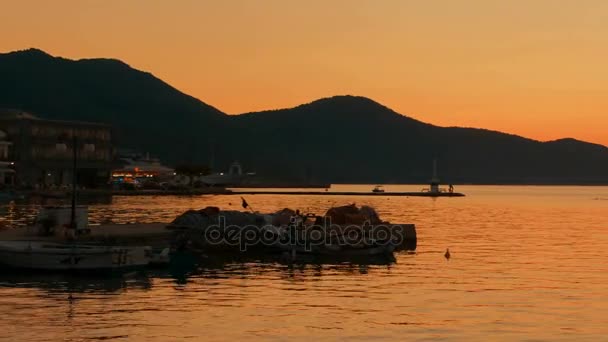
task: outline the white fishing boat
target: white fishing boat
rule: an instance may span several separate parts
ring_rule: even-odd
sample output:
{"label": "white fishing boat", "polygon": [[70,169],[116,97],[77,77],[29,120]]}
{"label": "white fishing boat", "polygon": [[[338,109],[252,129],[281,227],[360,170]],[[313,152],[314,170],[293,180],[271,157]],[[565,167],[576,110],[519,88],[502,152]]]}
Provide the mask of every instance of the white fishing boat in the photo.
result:
{"label": "white fishing boat", "polygon": [[16,239],[0,241],[0,265],[13,268],[54,271],[103,271],[127,269],[148,265],[154,257],[150,246],[119,246],[94,243],[87,243],[87,238],[91,233],[88,223],[88,208],[84,206],[67,207],[63,206],[48,206],[41,208],[37,216],[35,225],[26,230],[26,236]]}
{"label": "white fishing boat", "polygon": [[57,271],[107,271],[146,266],[151,261],[152,253],[150,247],[136,246],[114,246],[88,245],[73,243],[62,243],[42,241],[0,241],[0,264],[9,267],[23,269]]}

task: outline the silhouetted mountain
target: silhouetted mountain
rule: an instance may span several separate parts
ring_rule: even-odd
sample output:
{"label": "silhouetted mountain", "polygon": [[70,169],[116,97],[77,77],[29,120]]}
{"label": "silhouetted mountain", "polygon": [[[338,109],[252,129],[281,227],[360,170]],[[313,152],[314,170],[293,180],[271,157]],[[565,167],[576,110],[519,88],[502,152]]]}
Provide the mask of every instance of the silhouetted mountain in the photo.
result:
{"label": "silhouetted mountain", "polygon": [[608,183],[608,147],[569,139],[563,139],[545,143],[521,137],[482,129],[433,126],[402,115],[367,98],[350,96],[338,96],[319,100],[293,108],[228,116],[216,109],[178,91],[150,74],[135,70],[120,61],[103,59],[73,61],[50,56],[37,49],[0,55],[0,107],[20,108],[43,117],[106,122],[115,126],[118,145],[151,152],[172,163],[184,161],[209,162],[212,150],[217,166],[226,167],[231,160],[240,160],[246,167],[269,179],[320,182],[363,182],[370,183],[393,182],[426,182],[431,175],[432,159],[438,157],[440,178],[448,182],[497,183]]}
{"label": "silhouetted mountain", "polygon": [[21,109],[45,118],[105,122],[113,125],[117,139],[123,145],[146,151],[152,151],[169,158],[176,152],[179,159],[196,157],[187,154],[206,146],[208,135],[217,132],[217,128],[222,127],[227,116],[220,111],[192,97],[182,93],[150,74],[133,69],[121,61],[110,59],[84,59],[76,61],[53,57],[40,50],[32,49],[0,55],[0,107]]}
{"label": "silhouetted mountain", "polygon": [[[246,114],[234,117],[239,124],[241,134],[251,142],[248,146],[251,156],[262,156],[263,165],[257,165],[257,169],[267,173],[282,169],[294,177],[309,178],[315,181],[354,182],[427,182],[432,172],[432,158],[438,158],[440,178],[451,182],[552,183],[567,182],[571,183],[608,182],[608,147],[567,139],[546,143],[489,130],[451,127],[447,128],[430,125],[399,114],[366,98],[347,96],[338,96],[289,109]],[[285,167],[286,162],[300,168]]]}

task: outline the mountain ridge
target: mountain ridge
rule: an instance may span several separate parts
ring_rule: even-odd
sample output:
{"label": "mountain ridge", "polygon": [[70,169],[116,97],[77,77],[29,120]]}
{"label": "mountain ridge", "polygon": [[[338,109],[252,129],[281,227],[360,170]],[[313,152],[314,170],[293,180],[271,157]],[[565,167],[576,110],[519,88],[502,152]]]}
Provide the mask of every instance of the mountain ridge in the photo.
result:
{"label": "mountain ridge", "polygon": [[72,60],[52,56],[41,50],[33,49],[0,55],[0,76],[7,81],[0,84],[0,107],[15,107],[45,118],[105,122],[115,127],[117,145],[155,153],[171,164],[182,162],[207,163],[222,171],[232,160],[239,160],[249,169],[270,178],[316,182],[420,182],[429,180],[432,159],[440,159],[440,174],[452,182],[544,182],[608,182],[608,148],[602,145],[566,138],[542,142],[517,135],[477,128],[436,126],[399,113],[371,99],[362,96],[340,95],[319,99],[290,108],[230,115],[196,98],[182,92],[148,72],[140,71],[119,60],[103,58]]}

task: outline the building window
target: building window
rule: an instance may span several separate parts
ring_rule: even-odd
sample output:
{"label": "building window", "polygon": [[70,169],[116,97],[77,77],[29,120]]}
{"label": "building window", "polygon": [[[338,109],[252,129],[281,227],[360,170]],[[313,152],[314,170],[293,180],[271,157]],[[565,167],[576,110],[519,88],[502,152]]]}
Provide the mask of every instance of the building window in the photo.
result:
{"label": "building window", "polygon": [[96,151],[95,150],[95,144],[89,143],[88,143],[84,145],[84,151],[88,153]]}
{"label": "building window", "polygon": [[61,153],[65,153],[67,150],[67,144],[65,143],[57,143],[56,146],[56,150]]}
{"label": "building window", "polygon": [[8,158],[8,145],[0,143],[0,160],[7,160]]}

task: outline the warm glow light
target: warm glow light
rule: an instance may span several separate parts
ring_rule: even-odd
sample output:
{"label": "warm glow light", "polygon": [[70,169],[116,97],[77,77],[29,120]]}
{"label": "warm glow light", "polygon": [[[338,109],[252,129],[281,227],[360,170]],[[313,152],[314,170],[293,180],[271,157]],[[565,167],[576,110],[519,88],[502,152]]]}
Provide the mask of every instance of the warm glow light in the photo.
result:
{"label": "warm glow light", "polygon": [[319,98],[340,94],[352,94],[370,97],[400,112],[433,124],[481,127],[523,135],[543,140],[570,137],[608,144],[608,99],[605,95],[608,82],[608,2],[600,0],[570,1],[557,4],[551,0],[523,1],[464,0],[460,1],[350,0],[296,2],[279,0],[205,1],[86,1],[78,0],[44,1],[22,0],[3,3],[2,13],[11,13],[0,20],[0,50],[7,51],[35,47],[69,58],[106,57],[118,58],[137,68],[149,71],[181,90],[225,111],[235,113],[292,106]]}

